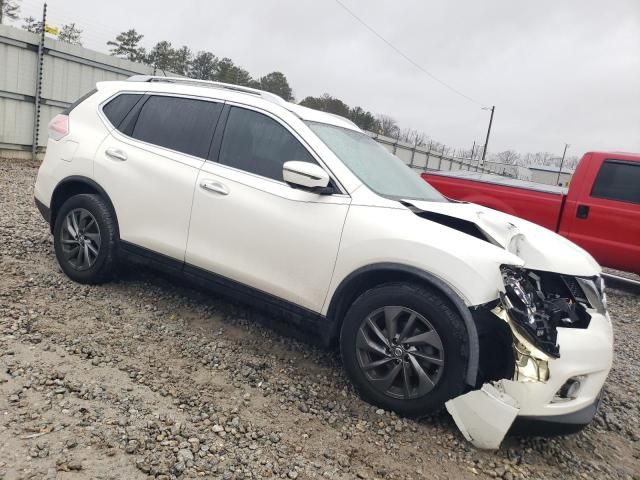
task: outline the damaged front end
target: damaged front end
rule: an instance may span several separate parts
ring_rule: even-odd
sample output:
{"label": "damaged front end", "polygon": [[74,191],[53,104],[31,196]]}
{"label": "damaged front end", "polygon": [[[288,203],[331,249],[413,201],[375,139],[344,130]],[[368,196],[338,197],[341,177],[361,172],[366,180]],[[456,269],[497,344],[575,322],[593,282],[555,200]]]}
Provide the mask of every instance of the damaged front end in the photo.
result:
{"label": "damaged front end", "polygon": [[[472,309],[480,337],[480,364],[478,384],[474,390],[448,401],[446,407],[464,436],[478,448],[497,449],[518,416],[543,416],[569,412],[574,407],[579,410],[592,395],[594,402],[610,367],[610,323],[608,340],[603,322],[608,323],[604,286],[600,277],[582,278],[506,265],[501,267],[500,297],[495,302]],[[580,345],[575,344],[582,338],[593,342],[592,351],[604,352],[606,357],[601,363],[581,361]],[[596,316],[598,325],[593,329],[589,329]],[[588,356],[591,345],[586,343],[584,350]]]}

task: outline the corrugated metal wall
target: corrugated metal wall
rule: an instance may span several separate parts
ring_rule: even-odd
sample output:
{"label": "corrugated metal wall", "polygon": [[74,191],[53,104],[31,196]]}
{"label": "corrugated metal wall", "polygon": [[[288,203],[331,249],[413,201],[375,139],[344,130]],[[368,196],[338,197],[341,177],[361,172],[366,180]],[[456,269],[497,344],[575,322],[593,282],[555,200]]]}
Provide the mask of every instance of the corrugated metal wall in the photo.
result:
{"label": "corrugated metal wall", "polygon": [[[38,147],[45,147],[47,139],[46,128],[50,119],[79,97],[93,88],[98,81],[122,79],[135,74],[152,74],[153,68],[149,66],[114,57],[78,46],[65,43],[46,37],[43,61]],[[30,152],[32,144],[36,88],[37,58],[39,35],[5,25],[0,25],[0,156],[20,156],[20,152]]]}

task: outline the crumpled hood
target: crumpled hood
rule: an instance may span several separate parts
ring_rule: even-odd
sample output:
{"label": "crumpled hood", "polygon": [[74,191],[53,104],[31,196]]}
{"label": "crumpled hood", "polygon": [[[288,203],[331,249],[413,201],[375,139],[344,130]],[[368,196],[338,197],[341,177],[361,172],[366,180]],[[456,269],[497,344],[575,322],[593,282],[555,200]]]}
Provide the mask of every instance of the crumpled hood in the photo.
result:
{"label": "crumpled hood", "polygon": [[526,268],[555,272],[568,275],[581,276],[592,276],[600,274],[601,268],[589,253],[563,237],[550,230],[514,216],[472,203],[452,202],[431,202],[412,200],[405,201],[420,210],[470,222],[474,224],[487,235],[496,246],[504,249],[514,254],[523,260]]}

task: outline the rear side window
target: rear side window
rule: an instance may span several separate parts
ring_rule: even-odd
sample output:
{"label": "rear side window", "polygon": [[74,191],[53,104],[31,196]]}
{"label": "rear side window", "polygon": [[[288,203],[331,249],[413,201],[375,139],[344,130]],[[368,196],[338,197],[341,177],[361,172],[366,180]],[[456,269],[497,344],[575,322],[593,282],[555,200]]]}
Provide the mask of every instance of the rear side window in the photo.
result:
{"label": "rear side window", "polygon": [[206,159],[209,150],[214,130],[222,109],[223,104],[207,101],[176,97],[160,96],[152,96],[143,104],[131,136],[136,139],[177,151]]}
{"label": "rear side window", "polygon": [[236,107],[230,110],[223,138],[219,158],[219,163],[269,178],[283,181],[282,168],[285,162],[295,160],[316,163],[314,159],[305,148],[287,129],[271,118],[258,112]]}
{"label": "rear side window", "polygon": [[640,164],[616,160],[605,160],[598,173],[590,196],[600,198],[640,204]]}
{"label": "rear side window", "polygon": [[121,94],[106,104],[103,108],[103,112],[113,126],[117,128],[119,127],[122,121],[135,105],[142,97],[142,94]]}

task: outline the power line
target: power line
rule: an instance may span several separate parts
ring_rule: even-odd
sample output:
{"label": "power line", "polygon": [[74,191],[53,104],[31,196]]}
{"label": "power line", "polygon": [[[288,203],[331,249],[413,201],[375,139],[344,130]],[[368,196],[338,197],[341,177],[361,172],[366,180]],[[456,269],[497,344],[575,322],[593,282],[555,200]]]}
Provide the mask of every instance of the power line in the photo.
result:
{"label": "power line", "polygon": [[359,17],[343,3],[339,0],[335,0],[339,5],[355,19],[402,57],[416,68],[428,76],[432,79],[451,91],[464,98],[484,108],[484,104],[465,94],[459,90],[440,79],[428,71],[393,44],[379,33],[372,27]]}

